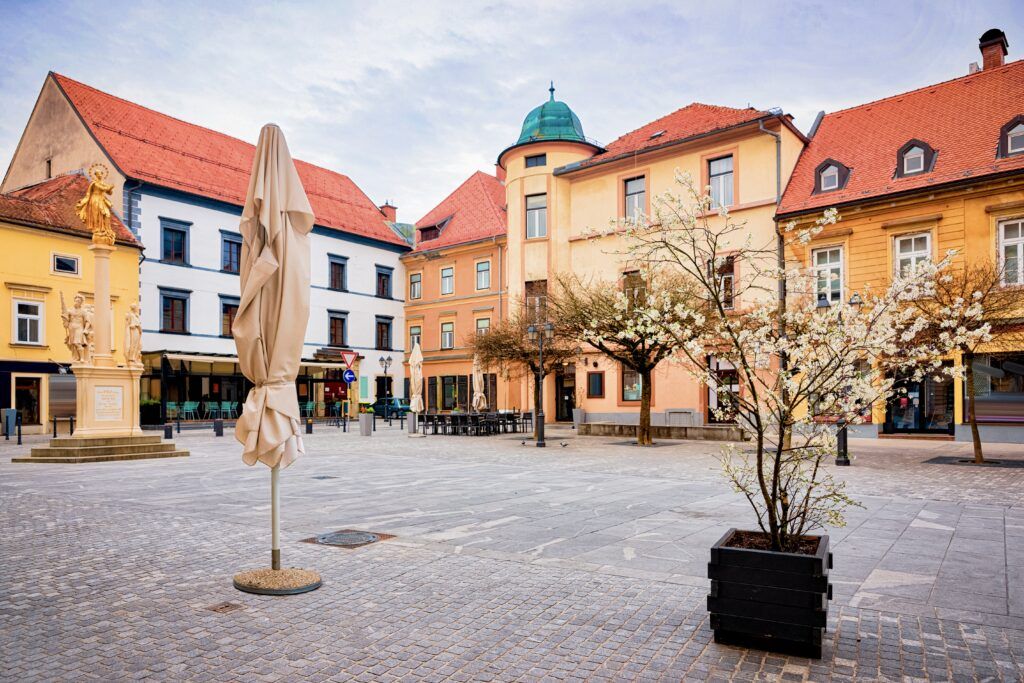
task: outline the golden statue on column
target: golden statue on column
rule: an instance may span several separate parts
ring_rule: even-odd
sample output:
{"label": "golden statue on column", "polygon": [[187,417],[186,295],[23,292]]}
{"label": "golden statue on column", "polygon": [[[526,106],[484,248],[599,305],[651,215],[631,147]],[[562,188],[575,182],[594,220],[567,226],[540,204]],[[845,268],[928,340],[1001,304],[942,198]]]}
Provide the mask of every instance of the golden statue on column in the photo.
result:
{"label": "golden statue on column", "polygon": [[89,174],[92,180],[88,188],[86,196],[77,203],[76,208],[77,214],[92,234],[94,243],[110,246],[114,246],[115,234],[111,226],[111,215],[112,201],[108,198],[112,191],[114,186],[105,182],[108,175],[108,170],[103,164],[94,164],[89,170]]}

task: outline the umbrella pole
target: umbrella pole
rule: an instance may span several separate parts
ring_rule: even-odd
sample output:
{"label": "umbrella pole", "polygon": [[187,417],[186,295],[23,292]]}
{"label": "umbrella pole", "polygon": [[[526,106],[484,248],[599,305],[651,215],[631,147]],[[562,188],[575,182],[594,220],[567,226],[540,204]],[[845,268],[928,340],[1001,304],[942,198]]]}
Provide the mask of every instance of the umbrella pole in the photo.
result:
{"label": "umbrella pole", "polygon": [[272,524],[272,570],[280,570],[280,551],[279,542],[280,530],[279,507],[279,474],[280,464],[273,466],[271,473],[271,502]]}

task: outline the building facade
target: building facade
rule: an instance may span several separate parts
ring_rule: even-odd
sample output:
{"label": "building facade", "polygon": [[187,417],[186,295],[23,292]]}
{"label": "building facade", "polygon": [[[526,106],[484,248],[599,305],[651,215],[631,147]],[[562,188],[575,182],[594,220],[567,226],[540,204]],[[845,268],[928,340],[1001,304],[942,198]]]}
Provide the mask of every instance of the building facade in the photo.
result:
{"label": "building facade", "polygon": [[[239,370],[230,328],[238,303],[241,242],[238,225],[254,151],[252,144],[147,109],[52,72],[47,78],[3,183],[4,191],[44,179],[49,174],[73,171],[98,161],[110,166],[116,204],[126,225],[148,248],[140,273],[145,373],[142,384],[144,403],[160,402],[159,420],[179,414],[188,419],[218,414],[235,415],[249,387]],[[402,255],[410,246],[394,226],[394,206],[377,207],[348,177],[298,160],[296,166],[317,219],[311,241],[311,306],[297,391],[304,414],[322,415],[340,401],[347,401],[350,412],[382,395],[401,395],[401,387],[377,360],[390,356],[397,366],[403,351]],[[343,381],[343,349],[357,352],[357,380],[351,387]]]}
{"label": "building facade", "polygon": [[[1024,61],[1005,63],[1006,38],[995,29],[981,38],[982,66],[966,76],[821,117],[796,168],[779,208],[779,220],[809,222],[830,206],[838,208],[842,220],[816,236],[808,246],[789,249],[788,260],[819,273],[818,295],[828,301],[841,301],[866,290],[886,288],[896,270],[911,267],[920,259],[938,260],[955,249],[954,265],[996,263],[1003,268],[1003,287],[1024,287]],[[907,436],[971,440],[970,428],[965,425],[965,385],[960,379],[929,377],[921,381],[898,377],[894,395],[873,409],[870,423],[855,427],[858,436]],[[977,416],[983,441],[1024,443],[1024,348],[993,344],[974,361]],[[1024,319],[1024,289],[1020,315]]]}
{"label": "building facade", "polygon": [[[497,177],[477,171],[415,224],[416,248],[403,256],[406,280],[406,349],[411,350],[418,339],[423,354],[424,402],[428,410],[469,410],[473,392],[472,377],[473,357],[468,345],[473,335],[484,334],[507,315],[505,188]],[[490,411],[519,408],[518,395],[510,396],[508,379],[492,371],[486,373],[484,390]]]}
{"label": "building facade", "polygon": [[[61,176],[0,196],[0,272],[3,282],[0,322],[0,339],[5,340],[0,358],[0,408],[16,408],[21,415],[24,433],[42,433],[48,430],[53,417],[66,417],[75,414],[76,398],[74,375],[69,373],[71,354],[64,342],[65,333],[61,316],[62,304],[71,307],[79,295],[87,306],[94,302],[94,260],[90,249],[92,237],[76,214],[75,205],[86,193],[90,181],[80,174]],[[123,324],[129,305],[139,300],[138,273],[142,250],[137,238],[114,216],[111,222],[116,234],[115,249],[111,256],[112,352],[121,362],[124,339]],[[67,432],[68,422],[60,422],[60,429]]]}
{"label": "building facade", "polygon": [[[527,114],[519,140],[499,154],[498,164],[506,173],[508,287],[510,302],[534,306],[546,295],[548,284],[562,272],[619,286],[630,270],[622,230],[607,230],[610,224],[638,212],[649,213],[652,197],[667,191],[680,192],[675,182],[676,169],[687,172],[702,186],[710,185],[716,202],[727,207],[734,220],[746,222],[753,244],[774,248],[776,231],[773,218],[776,204],[805,141],[786,114],[694,103],[647,124],[603,146],[585,138],[580,120],[567,105],[554,99],[553,87],[548,101]],[[583,408],[588,422],[638,423],[641,391],[639,375],[587,347],[578,362],[545,379],[544,410],[547,419],[570,420],[574,406]],[[652,425],[701,425],[713,420],[718,392],[695,382],[679,364],[664,362],[653,373]],[[731,260],[727,250],[720,255],[730,271],[721,275],[748,287],[752,271]],[[711,357],[707,360],[725,384],[734,384],[733,369]],[[521,383],[518,405],[532,405],[530,381]],[[738,313],[754,301],[738,299],[733,304]],[[711,222],[723,220],[714,210]]]}

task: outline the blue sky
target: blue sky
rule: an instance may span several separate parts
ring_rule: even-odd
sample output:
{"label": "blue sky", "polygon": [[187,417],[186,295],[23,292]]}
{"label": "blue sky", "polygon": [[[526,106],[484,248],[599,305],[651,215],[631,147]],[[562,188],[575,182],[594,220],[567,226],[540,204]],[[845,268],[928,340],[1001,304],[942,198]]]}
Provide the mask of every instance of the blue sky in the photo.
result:
{"label": "blue sky", "polygon": [[806,131],[818,110],[834,110],[966,74],[969,62],[978,61],[977,37],[994,26],[1007,32],[1011,60],[1024,56],[1024,2],[1009,0],[993,2],[690,2],[574,2],[570,1],[354,3],[24,2],[0,1],[0,159],[6,168],[46,73],[50,69],[168,114],[255,142],[260,125],[271,120],[283,126],[294,156],[346,173],[377,203],[397,203],[400,221],[416,221],[474,170],[492,170],[497,153],[517,138],[524,115],[546,98],[549,79],[580,118],[587,135],[603,143],[693,101],[735,106],[782,107]]}

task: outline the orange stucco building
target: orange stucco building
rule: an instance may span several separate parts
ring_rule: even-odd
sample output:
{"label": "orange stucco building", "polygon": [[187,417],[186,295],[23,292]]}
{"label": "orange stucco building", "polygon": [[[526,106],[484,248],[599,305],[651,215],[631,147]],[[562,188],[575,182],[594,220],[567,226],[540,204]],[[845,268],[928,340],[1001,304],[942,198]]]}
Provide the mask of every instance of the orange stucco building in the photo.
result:
{"label": "orange stucco building", "polygon": [[[424,400],[427,410],[468,410],[472,395],[472,354],[468,344],[473,335],[485,333],[507,314],[506,230],[505,191],[502,182],[495,176],[477,171],[415,224],[415,247],[402,257],[406,273],[405,335],[409,351],[418,340],[423,354]],[[484,390],[490,410],[523,408],[516,395],[510,395],[508,381],[492,370],[486,373]]]}
{"label": "orange stucco building", "polygon": [[[788,260],[819,273],[818,295],[831,302],[850,299],[854,293],[887,288],[895,270],[911,267],[920,259],[939,259],[956,249],[955,262],[973,264],[996,262],[1003,268],[1003,287],[1022,287],[1024,278],[1024,60],[1005,63],[1006,38],[995,28],[981,37],[982,65],[965,76],[820,117],[779,206],[779,220],[809,223],[827,207],[837,207],[841,220],[815,237],[807,247],[789,249]],[[964,426],[964,382],[939,376],[922,379],[898,378],[895,394],[874,408],[871,423],[856,427],[857,436],[894,436],[970,440],[970,428]],[[991,345],[974,361],[977,410],[984,441],[1024,442],[1024,348]]]}

